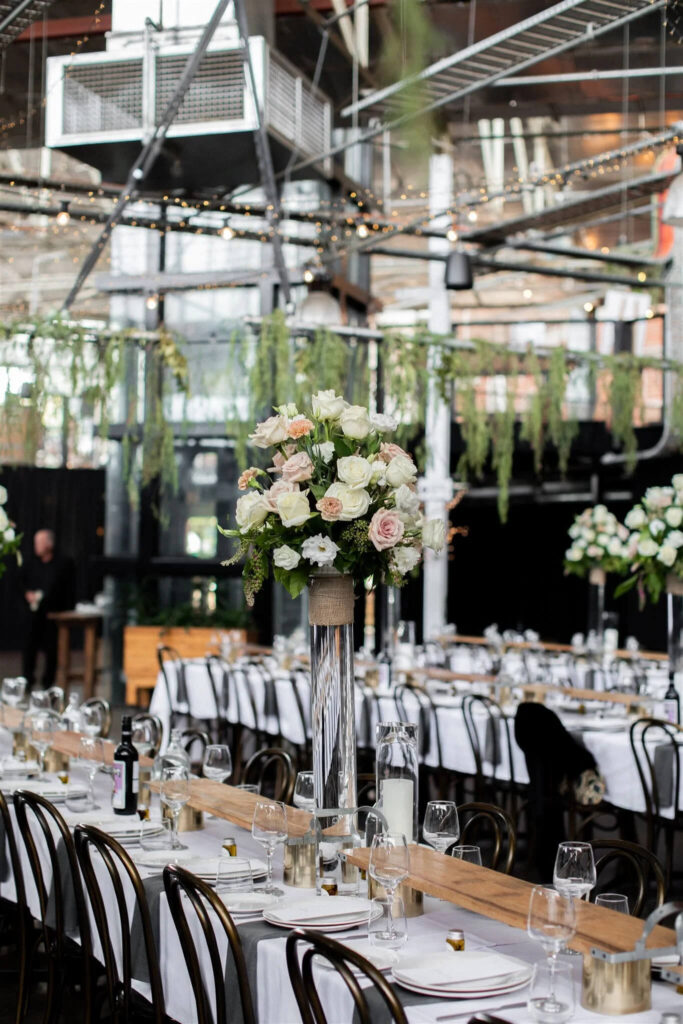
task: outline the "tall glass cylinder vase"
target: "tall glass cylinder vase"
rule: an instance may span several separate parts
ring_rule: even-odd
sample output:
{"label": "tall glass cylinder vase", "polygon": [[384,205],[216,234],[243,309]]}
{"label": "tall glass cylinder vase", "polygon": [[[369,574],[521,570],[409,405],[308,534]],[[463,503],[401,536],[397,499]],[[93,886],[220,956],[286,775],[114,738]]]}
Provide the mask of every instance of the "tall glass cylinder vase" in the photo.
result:
{"label": "tall glass cylinder vase", "polygon": [[[311,671],[311,714],[314,785],[316,805],[318,809],[351,808],[356,806],[356,760],[353,640],[354,596],[352,577],[324,567],[312,577],[309,584],[309,608]],[[351,818],[339,819],[350,829],[354,824]]]}
{"label": "tall glass cylinder vase", "polygon": [[589,647],[592,640],[598,654],[602,651],[604,640],[604,601],[606,578],[606,572],[600,568],[594,568],[589,571],[589,601],[588,624]]}
{"label": "tall glass cylinder vase", "polygon": [[678,673],[683,673],[683,579],[669,574],[667,581],[667,649],[669,660],[669,669],[672,676]]}

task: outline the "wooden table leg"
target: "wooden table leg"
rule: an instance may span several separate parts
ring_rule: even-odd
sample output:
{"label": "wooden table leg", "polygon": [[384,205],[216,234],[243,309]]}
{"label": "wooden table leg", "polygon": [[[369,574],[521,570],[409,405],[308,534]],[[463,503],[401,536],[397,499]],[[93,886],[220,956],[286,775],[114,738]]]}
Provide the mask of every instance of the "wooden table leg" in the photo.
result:
{"label": "wooden table leg", "polygon": [[84,684],[84,699],[90,699],[94,694],[94,689],[96,665],[96,624],[93,622],[84,625],[84,672],[83,676]]}
{"label": "wooden table leg", "polygon": [[57,685],[61,686],[66,692],[70,669],[70,629],[67,624],[59,623],[58,627],[57,650]]}

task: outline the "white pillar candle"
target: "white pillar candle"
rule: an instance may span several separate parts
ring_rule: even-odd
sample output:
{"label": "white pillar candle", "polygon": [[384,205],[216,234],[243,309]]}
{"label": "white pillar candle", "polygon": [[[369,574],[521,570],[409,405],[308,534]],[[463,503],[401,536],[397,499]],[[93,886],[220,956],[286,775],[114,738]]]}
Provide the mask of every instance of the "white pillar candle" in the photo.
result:
{"label": "white pillar candle", "polygon": [[413,841],[413,833],[414,817],[413,812],[414,790],[414,784],[411,779],[401,778],[383,780],[381,790],[382,810],[386,820],[388,831],[404,834],[408,842]]}

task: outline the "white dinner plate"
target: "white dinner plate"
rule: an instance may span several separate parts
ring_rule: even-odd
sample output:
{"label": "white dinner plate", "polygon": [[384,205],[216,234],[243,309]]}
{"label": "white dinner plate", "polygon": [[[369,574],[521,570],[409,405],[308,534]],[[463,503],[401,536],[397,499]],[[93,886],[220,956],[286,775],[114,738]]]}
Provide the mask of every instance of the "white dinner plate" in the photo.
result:
{"label": "white dinner plate", "polygon": [[[398,954],[395,950],[385,949],[372,945],[367,937],[361,938],[351,938],[340,942],[347,948],[361,955],[380,971],[388,971],[399,962]],[[316,962],[327,968],[334,969],[334,965],[323,956],[317,956]],[[354,973],[361,975],[360,970],[349,964]]]}
{"label": "white dinner plate", "polygon": [[71,823],[89,825],[97,828],[118,840],[124,839],[139,838],[141,831],[150,836],[162,834],[163,829],[159,822],[141,821],[137,816],[125,816],[103,815],[101,811],[91,811],[82,813],[74,812],[68,816]]}
{"label": "white dinner plate", "polygon": [[513,989],[528,983],[532,972],[532,966],[516,958],[491,951],[473,951],[453,952],[449,951],[402,958],[400,963],[391,971],[396,982],[413,991],[454,996],[480,995]]}
{"label": "white dinner plate", "polygon": [[174,850],[169,847],[168,849],[154,850],[143,850],[138,854],[135,855],[135,861],[137,865],[150,868],[162,868],[169,864],[174,864],[189,868],[194,856],[191,852],[183,850]]}
{"label": "white dinner plate", "polygon": [[530,966],[528,973],[524,979],[512,984],[496,988],[477,990],[458,990],[443,988],[429,988],[417,986],[397,978],[392,968],[391,978],[399,986],[407,990],[421,995],[437,997],[443,999],[469,999],[494,997],[508,994],[528,986],[533,971]]}
{"label": "white dinner plate", "polygon": [[[5,795],[10,796],[17,790],[24,790],[41,795],[53,803],[63,803],[67,795],[67,788],[63,783],[32,779],[13,779],[0,779],[0,789]],[[84,788],[78,794],[86,796],[86,789]]]}
{"label": "white dinner plate", "polygon": [[262,892],[220,892],[219,896],[230,913],[236,916],[257,914],[269,909],[277,904],[279,897]]}
{"label": "white dinner plate", "polygon": [[[222,876],[228,874],[238,876],[241,872],[241,867],[238,862],[239,858],[223,857],[198,857],[194,855],[192,863],[187,865],[188,869],[199,877],[212,883],[215,882],[220,862]],[[267,869],[265,862],[255,858],[249,858],[253,878],[256,879],[265,876]]]}
{"label": "white dinner plate", "polygon": [[[318,898],[303,900],[288,900],[281,902],[276,909],[264,912],[264,919],[275,926],[284,928],[309,927],[327,931],[340,931],[357,927],[362,924],[367,924],[371,904],[367,900],[355,897],[338,897]],[[381,915],[383,909],[377,906],[377,916]]]}

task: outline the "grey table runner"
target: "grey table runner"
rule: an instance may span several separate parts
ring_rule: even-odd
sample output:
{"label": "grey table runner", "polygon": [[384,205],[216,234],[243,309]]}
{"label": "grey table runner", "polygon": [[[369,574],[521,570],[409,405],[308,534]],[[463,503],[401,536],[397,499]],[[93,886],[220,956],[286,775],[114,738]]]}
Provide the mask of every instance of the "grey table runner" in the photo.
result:
{"label": "grey table runner", "polygon": [[189,706],[185,666],[183,662],[179,660],[175,662],[176,676],[176,705],[182,705]]}
{"label": "grey table runner", "polygon": [[[131,958],[133,977],[137,980],[148,983],[150,979],[140,909],[136,899],[131,925]],[[164,889],[163,874],[156,874],[142,880],[142,883],[148,906],[154,943],[158,958],[160,946],[160,898]]]}

